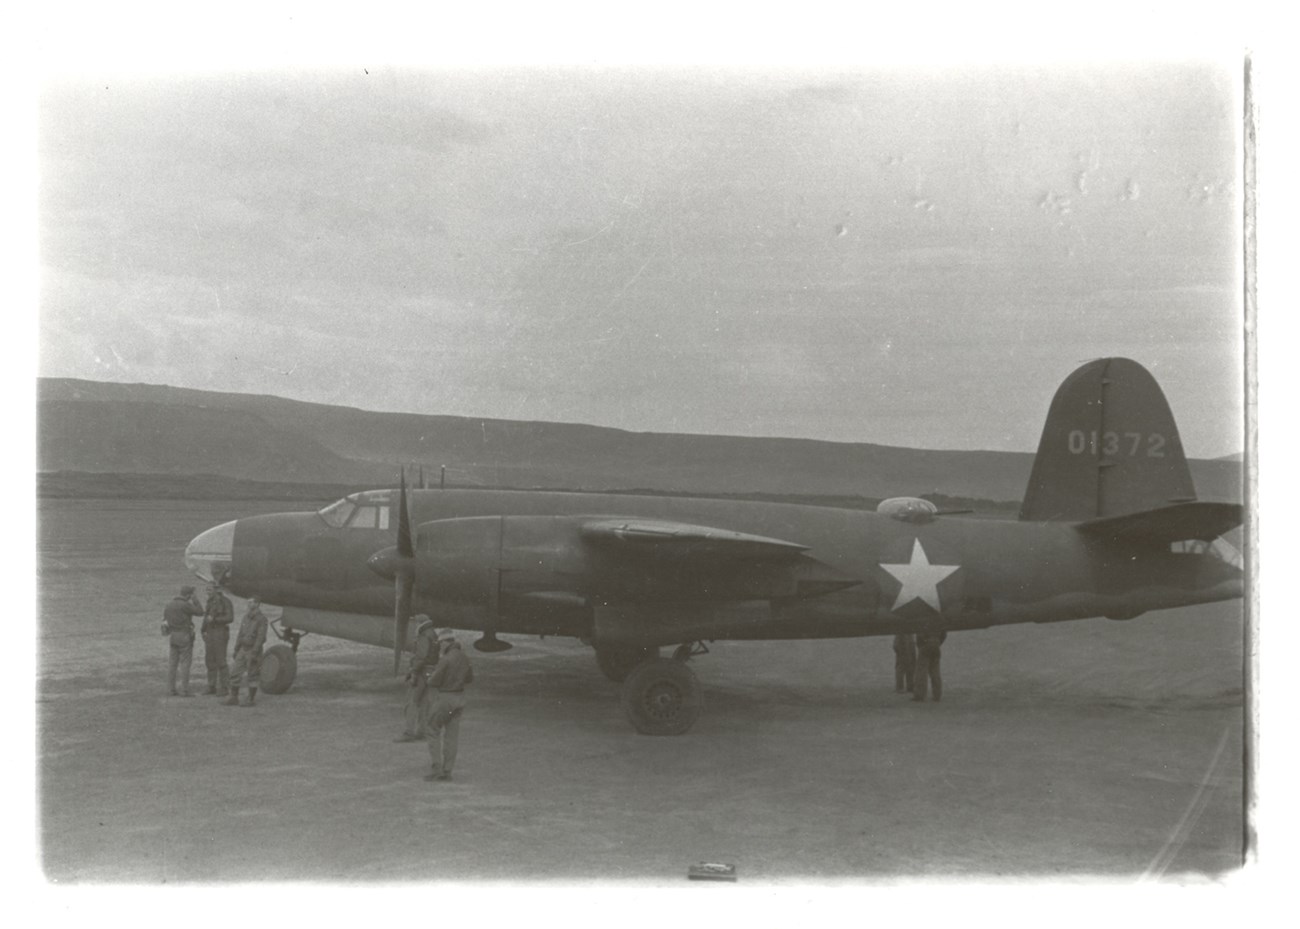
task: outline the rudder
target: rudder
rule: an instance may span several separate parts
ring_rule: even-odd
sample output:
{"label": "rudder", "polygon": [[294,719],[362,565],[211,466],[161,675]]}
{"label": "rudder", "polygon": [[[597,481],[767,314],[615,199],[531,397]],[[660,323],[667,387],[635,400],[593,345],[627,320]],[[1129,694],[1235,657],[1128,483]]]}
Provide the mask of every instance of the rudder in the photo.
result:
{"label": "rudder", "polygon": [[1172,413],[1156,379],[1141,365],[1127,358],[1104,358],[1084,364],[1064,380],[1052,400],[1020,513],[1020,519],[1039,521],[1080,521],[1147,510],[1196,499],[1195,490]]}

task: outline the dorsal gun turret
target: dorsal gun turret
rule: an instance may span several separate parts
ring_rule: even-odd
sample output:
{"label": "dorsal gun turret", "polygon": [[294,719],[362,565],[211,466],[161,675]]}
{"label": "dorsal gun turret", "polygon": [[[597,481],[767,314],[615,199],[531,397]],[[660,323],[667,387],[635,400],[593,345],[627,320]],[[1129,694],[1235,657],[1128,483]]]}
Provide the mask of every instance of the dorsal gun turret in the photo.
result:
{"label": "dorsal gun turret", "polygon": [[915,497],[894,497],[882,501],[877,508],[877,512],[903,522],[918,524],[931,522],[939,515],[937,506],[930,501]]}

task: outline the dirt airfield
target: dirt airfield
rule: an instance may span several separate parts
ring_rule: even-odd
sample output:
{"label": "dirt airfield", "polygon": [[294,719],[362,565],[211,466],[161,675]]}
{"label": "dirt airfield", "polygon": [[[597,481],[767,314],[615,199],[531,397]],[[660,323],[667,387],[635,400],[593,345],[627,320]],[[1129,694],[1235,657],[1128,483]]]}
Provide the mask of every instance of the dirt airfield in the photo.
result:
{"label": "dirt airfield", "polygon": [[[1238,602],[1153,614],[1125,623],[1097,620],[951,634],[944,650],[945,700],[920,705],[894,693],[889,638],[797,643],[720,643],[692,664],[705,689],[705,711],[691,733],[675,739],[637,736],[623,717],[616,686],[601,677],[590,651],[573,641],[515,638],[512,652],[488,656],[469,650],[476,672],[454,781],[427,784],[428,754],[423,744],[396,744],[404,690],[383,650],[309,635],[302,643],[295,687],[249,708],[226,707],[216,698],[166,696],[166,641],[158,632],[162,605],[186,579],[180,559],[185,542],[204,528],[240,515],[299,507],[273,503],[58,500],[39,504],[38,784],[43,868],[52,883],[190,883],[214,881],[629,881],[684,885],[691,863],[733,862],[742,884],[1015,878],[1213,881],[1240,868],[1244,835],[1242,613]],[[193,682],[203,690],[202,645],[195,649]]]}

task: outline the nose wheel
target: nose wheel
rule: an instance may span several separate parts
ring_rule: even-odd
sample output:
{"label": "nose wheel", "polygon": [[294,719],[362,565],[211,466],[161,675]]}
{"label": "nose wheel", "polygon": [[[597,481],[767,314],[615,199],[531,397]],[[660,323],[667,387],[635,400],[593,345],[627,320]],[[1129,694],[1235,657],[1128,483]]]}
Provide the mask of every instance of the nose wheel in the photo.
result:
{"label": "nose wheel", "polygon": [[278,644],[266,649],[263,655],[261,669],[261,689],[268,694],[282,694],[290,688],[296,676],[297,664],[296,653],[301,640],[305,634],[289,628],[282,629],[273,622],[270,629],[286,644]]}
{"label": "nose wheel", "polygon": [[261,687],[264,692],[270,694],[281,694],[287,691],[292,684],[296,674],[297,665],[296,654],[289,645],[279,644],[266,650],[263,655],[261,669]]}

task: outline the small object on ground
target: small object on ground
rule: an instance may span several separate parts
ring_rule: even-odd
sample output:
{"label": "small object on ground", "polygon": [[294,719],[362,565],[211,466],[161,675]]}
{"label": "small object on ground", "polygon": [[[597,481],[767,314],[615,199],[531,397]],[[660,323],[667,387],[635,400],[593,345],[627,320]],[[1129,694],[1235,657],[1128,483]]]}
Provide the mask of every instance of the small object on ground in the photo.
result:
{"label": "small object on ground", "polygon": [[687,879],[694,880],[737,881],[736,866],[732,864],[718,863],[702,863],[689,866]]}

